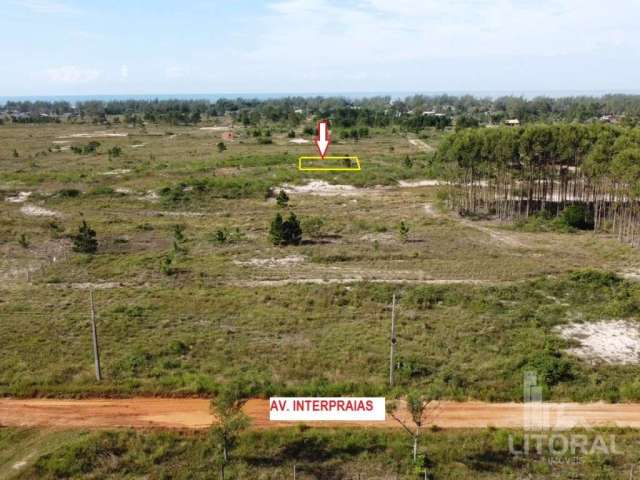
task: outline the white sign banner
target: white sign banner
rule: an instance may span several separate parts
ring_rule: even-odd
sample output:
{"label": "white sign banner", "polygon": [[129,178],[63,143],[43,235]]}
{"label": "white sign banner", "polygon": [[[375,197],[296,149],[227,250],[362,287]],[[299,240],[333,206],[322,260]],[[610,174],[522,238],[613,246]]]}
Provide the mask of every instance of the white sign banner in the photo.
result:
{"label": "white sign banner", "polygon": [[270,421],[385,421],[385,397],[273,397],[269,399]]}

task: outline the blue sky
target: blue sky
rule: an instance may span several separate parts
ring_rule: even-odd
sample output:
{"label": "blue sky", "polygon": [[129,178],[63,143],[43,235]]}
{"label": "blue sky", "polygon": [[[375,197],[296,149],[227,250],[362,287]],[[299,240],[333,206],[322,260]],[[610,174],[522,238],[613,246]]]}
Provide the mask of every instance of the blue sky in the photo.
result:
{"label": "blue sky", "polygon": [[230,0],[224,1],[130,0],[2,0],[0,7],[0,96],[117,94],[307,92],[505,91],[639,91],[640,85],[640,3],[636,0],[437,0]]}

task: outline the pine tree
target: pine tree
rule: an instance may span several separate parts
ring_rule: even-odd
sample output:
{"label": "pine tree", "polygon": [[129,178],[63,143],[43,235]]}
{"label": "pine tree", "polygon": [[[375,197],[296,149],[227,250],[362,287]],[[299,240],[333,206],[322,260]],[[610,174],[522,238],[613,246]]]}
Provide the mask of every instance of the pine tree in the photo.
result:
{"label": "pine tree", "polygon": [[98,244],[95,231],[89,227],[85,220],[83,220],[79,230],[78,234],[73,237],[74,244],[73,249],[76,252],[91,254],[97,253]]}
{"label": "pine tree", "polygon": [[277,205],[281,207],[287,206],[289,201],[289,197],[285,191],[281,189],[276,198]]}
{"label": "pine tree", "polygon": [[281,214],[277,213],[275,217],[272,221],[270,226],[269,235],[270,241],[275,245],[281,245],[283,242],[283,220]]}
{"label": "pine tree", "polygon": [[302,240],[302,231],[299,220],[297,218],[294,213],[291,213],[288,219],[284,222],[283,227],[283,237],[286,244],[299,245]]}

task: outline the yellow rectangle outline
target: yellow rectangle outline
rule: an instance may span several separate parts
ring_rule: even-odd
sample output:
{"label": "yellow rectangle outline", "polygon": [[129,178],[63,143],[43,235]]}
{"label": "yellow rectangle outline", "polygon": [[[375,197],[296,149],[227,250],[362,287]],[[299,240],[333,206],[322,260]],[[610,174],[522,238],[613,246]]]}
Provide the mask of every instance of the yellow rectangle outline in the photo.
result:
{"label": "yellow rectangle outline", "polygon": [[[361,165],[358,156],[326,156],[323,158],[319,156],[301,156],[298,160],[298,170],[301,171],[361,171]],[[304,168],[301,163],[305,160],[345,160],[343,159],[355,160],[357,167],[308,167]]]}

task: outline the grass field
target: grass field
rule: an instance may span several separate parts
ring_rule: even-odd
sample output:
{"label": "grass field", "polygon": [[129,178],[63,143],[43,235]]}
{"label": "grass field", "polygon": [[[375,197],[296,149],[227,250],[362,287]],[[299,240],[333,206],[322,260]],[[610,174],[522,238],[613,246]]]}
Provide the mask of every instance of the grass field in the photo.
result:
{"label": "grass field", "polygon": [[[332,145],[332,154],[358,155],[364,165],[361,173],[305,173],[296,171],[297,156],[314,154],[312,145],[291,144],[284,131],[273,130],[273,144],[261,144],[244,128],[234,128],[234,138],[221,153],[217,147],[223,132],[189,127],[108,128],[108,132],[126,136],[104,136],[105,127],[66,125],[0,126],[0,395],[73,397],[111,395],[213,396],[231,380],[246,384],[255,395],[330,395],[363,394],[401,396],[415,387],[435,398],[521,401],[523,372],[538,371],[546,400],[640,401],[638,363],[619,364],[578,358],[567,351],[578,344],[560,337],[557,326],[621,319],[636,327],[640,305],[640,286],[630,279],[640,273],[640,253],[606,235],[508,227],[492,221],[462,218],[441,208],[446,188],[424,180],[437,178],[446,167],[435,162],[432,148],[442,135],[431,131],[423,139],[429,148],[400,132],[375,129],[369,139]],[[56,432],[0,428],[0,478],[196,478],[209,478],[216,458],[208,441],[200,434],[112,432]],[[275,432],[250,432],[242,436],[231,471],[239,478],[283,478],[296,462],[301,478],[409,478],[413,468],[402,432],[290,430]],[[519,461],[506,452],[505,432],[428,432],[425,445],[433,478],[627,478],[637,459],[633,449],[637,434],[617,431],[626,449],[620,457],[584,457],[577,465],[538,456]],[[276,214],[292,212],[302,221],[303,241],[300,246],[276,247],[268,240],[269,224]],[[398,366],[396,387],[387,387],[390,307],[393,293],[398,295]],[[105,380],[95,382],[89,320],[89,290],[94,290]],[[95,256],[73,252],[71,237],[84,219],[97,233],[99,248]],[[70,147],[87,145],[92,139],[100,142],[96,153],[77,155]],[[274,197],[285,183],[290,198],[287,206],[278,206]],[[401,221],[410,228],[406,236],[398,234]],[[107,153],[118,145],[123,151],[119,157]]]}
{"label": "grass field", "polygon": [[[549,394],[558,399],[634,400],[640,396],[635,365],[589,364],[563,353],[571,344],[553,333],[554,326],[572,321],[623,318],[636,322],[638,292],[635,285],[602,275],[572,276],[570,272],[587,269],[633,273],[640,264],[638,252],[609,238],[588,233],[537,233],[514,231],[490,222],[465,220],[439,210],[439,186],[401,187],[397,180],[423,180],[440,169],[431,158],[398,133],[375,132],[371,139],[331,147],[361,156],[364,172],[309,176],[297,171],[295,159],[310,147],[289,144],[283,133],[272,145],[260,145],[240,128],[225,152],[217,152],[221,132],[182,127],[171,132],[121,128],[112,130],[128,137],[99,137],[98,154],[82,155],[49,147],[85,144],[90,138],[68,138],[80,132],[104,132],[104,127],[57,126],[3,127],[3,197],[32,192],[23,203],[2,202],[0,337],[4,346],[0,372],[0,393],[17,395],[154,394],[212,394],[223,383],[240,375],[260,383],[262,392],[356,393],[385,391],[390,296],[399,294],[400,383],[395,394],[413,386],[427,387],[440,398],[519,399],[522,371],[535,366],[553,370],[559,361],[563,374],[548,381]],[[307,233],[300,247],[274,247],[268,240],[268,224],[277,212],[295,211]],[[97,384],[93,378],[88,323],[88,288],[95,288],[105,380]],[[288,207],[279,207],[265,192],[284,183],[303,185],[310,180],[363,187],[333,191],[323,183],[312,192],[298,193],[293,186]],[[83,218],[98,232],[99,250],[95,256],[71,252],[69,237]],[[173,250],[175,224],[185,228],[168,276],[161,263]],[[122,145],[124,155],[110,160],[105,151]],[[406,240],[396,233],[401,220],[411,227]],[[39,208],[50,216],[34,216],[26,207]],[[226,232],[225,242],[216,240],[218,230]],[[415,161],[410,168],[404,163],[407,154]],[[27,248],[18,241],[23,233],[27,239]]]}
{"label": "grass field", "polygon": [[[245,433],[241,436],[231,464],[227,468],[227,478],[292,479],[294,464],[298,479],[335,479],[382,478],[417,479],[426,464],[431,478],[446,479],[576,479],[593,480],[633,478],[639,459],[636,447],[637,434],[623,430],[605,430],[575,433],[587,436],[590,442],[596,435],[614,436],[618,454],[608,457],[596,453],[576,457],[569,455],[557,456],[549,453],[528,457],[515,457],[509,452],[508,437],[513,434],[522,441],[521,434],[504,430],[426,432],[424,438],[426,457],[421,460],[422,465],[415,466],[408,455],[409,438],[400,432],[335,430],[292,428],[287,430]],[[215,478],[219,470],[214,444],[203,434],[155,433],[137,433],[132,431],[78,432],[68,433],[13,429],[0,430],[0,478],[12,479],[107,478],[159,478],[194,479]]]}

